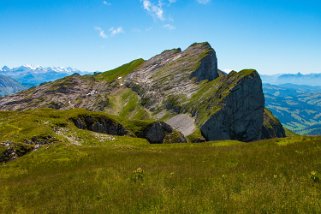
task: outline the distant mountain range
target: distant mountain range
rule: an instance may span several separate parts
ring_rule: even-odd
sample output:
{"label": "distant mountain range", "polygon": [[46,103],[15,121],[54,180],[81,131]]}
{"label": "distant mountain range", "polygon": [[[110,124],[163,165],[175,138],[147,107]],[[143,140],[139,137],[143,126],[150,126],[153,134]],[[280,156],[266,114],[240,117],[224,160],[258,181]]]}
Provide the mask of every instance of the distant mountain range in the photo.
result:
{"label": "distant mountain range", "polygon": [[293,131],[299,134],[316,135],[321,135],[321,87],[317,86],[312,86],[289,84],[278,85],[264,84],[263,87],[265,95],[266,103],[266,107],[271,110],[276,117],[281,121],[284,126]]}
{"label": "distant mountain range", "polygon": [[285,84],[307,85],[312,86],[321,86],[321,73],[307,74],[298,73],[296,74],[286,74],[266,75],[261,75],[261,80],[262,78],[263,83],[267,83],[276,85]]}
{"label": "distant mountain range", "polygon": [[25,89],[27,88],[23,86],[20,83],[9,77],[4,76],[0,75],[0,98],[1,96],[5,96],[7,95],[16,93]]}
{"label": "distant mountain range", "polygon": [[12,68],[7,67],[9,66],[4,66],[0,71],[0,75],[9,77],[15,80],[21,84],[22,85],[28,88],[32,87],[37,86],[45,82],[49,82],[54,81],[73,74],[75,73],[82,74],[88,74],[91,72],[82,71],[69,67],[65,68],[61,67],[47,67],[27,65],[23,65],[23,66]]}

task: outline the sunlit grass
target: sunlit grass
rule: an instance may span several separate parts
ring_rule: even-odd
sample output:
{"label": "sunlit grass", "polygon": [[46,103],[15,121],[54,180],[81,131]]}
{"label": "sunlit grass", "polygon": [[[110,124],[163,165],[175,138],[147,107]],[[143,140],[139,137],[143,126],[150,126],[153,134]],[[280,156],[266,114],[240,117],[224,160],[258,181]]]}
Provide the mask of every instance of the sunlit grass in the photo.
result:
{"label": "sunlit grass", "polygon": [[321,187],[317,177],[321,171],[321,138],[296,137],[283,139],[278,141],[270,140],[247,144],[232,141],[197,144],[152,145],[145,142],[130,141],[129,138],[123,138],[123,141],[99,143],[79,146],[67,144],[57,144],[31,153],[19,159],[0,166],[0,213],[156,213],[232,213],[236,212],[259,213],[317,213],[321,211]]}

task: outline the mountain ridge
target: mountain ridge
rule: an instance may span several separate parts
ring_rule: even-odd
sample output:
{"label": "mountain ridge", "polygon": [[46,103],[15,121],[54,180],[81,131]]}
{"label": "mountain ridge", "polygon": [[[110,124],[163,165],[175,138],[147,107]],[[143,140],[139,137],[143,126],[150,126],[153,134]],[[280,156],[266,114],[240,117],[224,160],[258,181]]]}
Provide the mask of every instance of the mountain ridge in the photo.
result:
{"label": "mountain ridge", "polygon": [[1,75],[0,76],[0,97],[3,96],[5,96],[19,92],[25,89],[27,89],[19,83],[13,79],[9,77]]}
{"label": "mountain ridge", "polygon": [[265,75],[261,75],[263,83],[267,83],[276,85],[287,84],[305,85],[314,86],[321,86],[321,73],[317,73],[303,74],[299,72],[300,73],[292,74],[285,74]]}
{"label": "mountain ridge", "polygon": [[[234,71],[228,74],[219,71],[216,53],[209,43],[204,43],[194,43],[185,50],[177,49],[168,50],[147,60],[138,59],[113,70],[98,74],[84,76],[74,75],[49,83],[40,86],[6,98],[0,99],[0,110],[27,110],[39,108],[49,108],[65,110],[76,108],[84,108],[91,111],[98,111],[133,120],[146,120],[167,121],[181,115],[188,115],[188,121],[193,121],[195,128],[194,132],[189,139],[193,141],[230,140],[238,140],[246,142],[273,137],[285,137],[284,132],[272,135],[269,134],[284,129],[279,122],[264,128],[272,120],[264,121],[272,115],[265,115],[264,108],[265,104],[260,76],[256,70],[246,69],[239,72]],[[181,133],[185,133],[184,128],[178,128]],[[267,129],[274,131],[262,133]]]}

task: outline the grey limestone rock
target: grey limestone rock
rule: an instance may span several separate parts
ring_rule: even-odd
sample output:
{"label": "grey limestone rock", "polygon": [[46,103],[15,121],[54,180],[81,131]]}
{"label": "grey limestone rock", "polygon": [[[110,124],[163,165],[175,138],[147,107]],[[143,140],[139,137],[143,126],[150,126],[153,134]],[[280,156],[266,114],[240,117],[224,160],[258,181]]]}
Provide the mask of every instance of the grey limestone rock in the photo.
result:
{"label": "grey limestone rock", "polygon": [[264,99],[261,80],[258,73],[255,71],[240,80],[230,91],[228,95],[223,100],[222,107],[207,120],[201,127],[201,131],[203,135],[208,141],[217,140],[238,140],[248,142],[261,139],[263,121]]}

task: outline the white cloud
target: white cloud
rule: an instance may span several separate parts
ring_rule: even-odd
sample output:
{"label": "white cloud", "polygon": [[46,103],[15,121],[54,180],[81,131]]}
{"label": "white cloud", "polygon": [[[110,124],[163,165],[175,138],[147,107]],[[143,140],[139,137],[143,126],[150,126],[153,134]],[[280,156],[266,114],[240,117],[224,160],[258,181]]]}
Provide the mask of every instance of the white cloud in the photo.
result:
{"label": "white cloud", "polygon": [[104,30],[100,27],[95,27],[95,29],[97,32],[100,38],[101,37],[102,39],[106,39],[107,37],[107,36]]}
{"label": "white cloud", "polygon": [[170,24],[167,24],[163,25],[164,28],[168,30],[175,30],[176,28],[174,25]]}
{"label": "white cloud", "polygon": [[160,20],[165,20],[164,16],[164,12],[162,4],[163,3],[159,0],[157,5],[150,0],[141,0],[141,1],[143,4],[143,8],[147,11],[153,16]]}
{"label": "white cloud", "polygon": [[[176,28],[173,23],[174,23],[174,19],[168,16],[165,17],[165,12],[164,7],[169,7],[173,4],[177,2],[177,0],[140,0],[144,9],[145,10],[153,17],[163,22],[162,28],[169,30],[175,30]],[[165,2],[165,5],[162,3]]]}
{"label": "white cloud", "polygon": [[107,0],[103,0],[102,3],[107,6],[110,6],[112,4]]}
{"label": "white cloud", "polygon": [[124,33],[124,31],[122,27],[113,27],[109,29],[110,35],[112,36],[116,36],[117,34]]}
{"label": "white cloud", "polygon": [[200,4],[204,4],[204,5],[209,3],[211,1],[209,0],[198,0],[196,1]]}
{"label": "white cloud", "polygon": [[124,29],[121,27],[112,27],[107,31],[109,32],[108,35],[106,34],[105,30],[98,26],[94,28],[95,30],[98,34],[100,38],[105,39],[112,37],[113,37],[119,34],[124,33]]}

